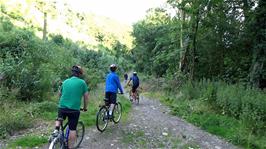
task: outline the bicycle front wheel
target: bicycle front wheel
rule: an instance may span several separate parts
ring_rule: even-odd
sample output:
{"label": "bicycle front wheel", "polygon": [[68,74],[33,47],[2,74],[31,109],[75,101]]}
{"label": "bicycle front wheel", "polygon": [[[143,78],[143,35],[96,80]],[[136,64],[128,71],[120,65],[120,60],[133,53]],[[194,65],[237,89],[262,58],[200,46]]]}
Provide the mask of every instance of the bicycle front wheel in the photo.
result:
{"label": "bicycle front wheel", "polygon": [[49,149],[64,149],[64,144],[62,140],[61,142],[59,137],[57,137],[53,139],[49,146]]}
{"label": "bicycle front wheel", "polygon": [[113,112],[113,117],[114,115],[113,120],[114,123],[118,123],[120,121],[122,114],[122,106],[120,102],[117,102],[115,106]]}
{"label": "bicycle front wheel", "polygon": [[100,132],[103,132],[104,131],[108,124],[108,109],[104,106],[102,106],[99,110],[97,114],[96,120],[96,124],[97,128]]}
{"label": "bicycle front wheel", "polygon": [[84,122],[79,121],[77,125],[76,134],[76,140],[74,146],[74,148],[78,148],[83,140],[85,132],[85,127],[83,123]]}

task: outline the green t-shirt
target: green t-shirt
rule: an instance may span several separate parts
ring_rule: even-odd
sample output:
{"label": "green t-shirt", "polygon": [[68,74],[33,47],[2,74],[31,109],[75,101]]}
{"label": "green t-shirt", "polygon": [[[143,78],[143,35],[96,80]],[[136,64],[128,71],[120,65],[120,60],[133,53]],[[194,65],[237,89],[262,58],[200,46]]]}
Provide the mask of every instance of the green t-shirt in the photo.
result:
{"label": "green t-shirt", "polygon": [[59,103],[59,108],[66,108],[76,110],[80,110],[81,103],[81,99],[85,92],[86,93],[88,91],[88,87],[85,82],[85,81],[77,77],[74,76],[64,81],[62,85],[61,91],[61,95]]}

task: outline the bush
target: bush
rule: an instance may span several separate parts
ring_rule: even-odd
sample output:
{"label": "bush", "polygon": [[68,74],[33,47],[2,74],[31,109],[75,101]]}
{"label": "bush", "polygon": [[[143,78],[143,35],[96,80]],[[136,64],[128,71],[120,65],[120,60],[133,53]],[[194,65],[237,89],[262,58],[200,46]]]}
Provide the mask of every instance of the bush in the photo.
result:
{"label": "bush", "polygon": [[2,113],[0,115],[1,122],[0,123],[0,138],[5,138],[8,136],[6,135],[11,135],[15,132],[21,129],[22,129],[26,128],[31,127],[31,121],[28,116],[27,117],[25,113],[21,113],[21,111],[19,111],[15,112],[10,110],[11,111],[2,111]]}
{"label": "bush", "polygon": [[193,100],[191,99],[198,100],[205,100],[208,104],[212,106],[215,111],[221,114],[225,114],[241,120],[245,123],[246,126],[250,127],[254,132],[258,132],[262,129],[265,129],[266,119],[266,94],[263,92],[255,89],[249,88],[245,88],[244,86],[237,84],[233,85],[229,85],[223,82],[213,82],[209,80],[203,80],[196,82],[191,83],[191,82],[186,83],[182,88],[183,99]]}
{"label": "bush", "polygon": [[160,98],[162,102],[166,103],[170,108],[173,115],[177,115],[182,118],[214,134],[222,136],[234,144],[241,145],[246,148],[265,148],[266,127],[266,94],[262,91],[246,87],[240,84],[230,84],[220,81],[214,81],[203,79],[202,80],[193,82],[186,82],[180,89],[181,93],[176,94],[176,92],[170,94],[158,88],[157,92],[152,92],[152,96],[155,98]]}
{"label": "bush", "polygon": [[25,113],[29,113],[32,116],[37,116],[43,113],[48,112],[56,112],[58,108],[57,103],[50,101],[45,101],[43,102],[30,104],[28,108],[24,110],[27,112]]}
{"label": "bush", "polygon": [[253,89],[249,88],[244,88],[243,86],[239,85],[224,85],[219,87],[219,89],[217,93],[217,103],[220,108],[222,108],[224,113],[228,114],[243,120],[244,123],[256,130],[261,129],[264,127],[263,123],[266,124],[266,94],[258,90]]}

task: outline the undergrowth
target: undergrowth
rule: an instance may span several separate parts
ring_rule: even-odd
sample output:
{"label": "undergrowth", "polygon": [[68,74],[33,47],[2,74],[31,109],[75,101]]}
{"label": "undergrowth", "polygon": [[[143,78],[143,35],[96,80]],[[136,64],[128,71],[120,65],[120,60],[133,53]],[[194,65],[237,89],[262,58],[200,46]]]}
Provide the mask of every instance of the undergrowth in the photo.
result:
{"label": "undergrowth", "polygon": [[234,144],[250,149],[259,149],[266,148],[266,101],[266,96],[265,92],[254,89],[248,88],[238,84],[236,85],[231,85],[221,82],[212,82],[208,80],[203,80],[198,82],[188,83],[181,87],[178,94],[170,93],[166,91],[153,91],[145,94],[148,96],[155,98],[159,98],[161,102],[169,106],[173,115],[176,115],[213,134],[221,136]]}

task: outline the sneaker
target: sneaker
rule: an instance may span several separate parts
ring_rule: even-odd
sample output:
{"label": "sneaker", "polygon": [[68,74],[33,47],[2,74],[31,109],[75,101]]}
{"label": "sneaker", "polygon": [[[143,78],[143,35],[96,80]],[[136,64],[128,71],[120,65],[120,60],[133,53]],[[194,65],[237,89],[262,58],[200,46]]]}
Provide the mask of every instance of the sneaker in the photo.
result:
{"label": "sneaker", "polygon": [[52,134],[52,136],[57,137],[59,133],[59,130],[55,129]]}

